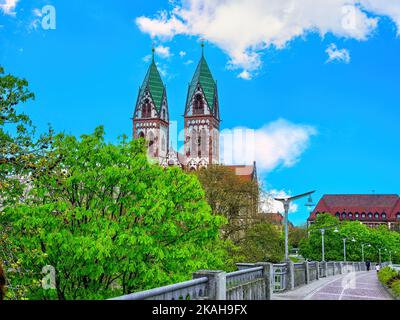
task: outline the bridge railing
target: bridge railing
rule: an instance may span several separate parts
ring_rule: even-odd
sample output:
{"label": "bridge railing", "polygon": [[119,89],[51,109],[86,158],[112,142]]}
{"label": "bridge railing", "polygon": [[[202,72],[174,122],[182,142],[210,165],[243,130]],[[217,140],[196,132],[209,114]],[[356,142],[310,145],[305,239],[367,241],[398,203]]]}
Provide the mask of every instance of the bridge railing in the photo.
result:
{"label": "bridge railing", "polygon": [[270,300],[273,293],[278,293],[296,288],[300,286],[306,285],[321,278],[333,276],[339,274],[345,274],[349,272],[356,272],[366,270],[365,263],[357,262],[310,262],[298,263],[288,262],[279,264],[263,263],[251,264],[253,263],[243,263],[237,264],[238,271],[227,273],[223,271],[202,270],[193,274],[193,280],[136,293],[130,294],[112,299],[113,300]]}
{"label": "bridge railing", "polygon": [[266,293],[265,291],[266,289],[264,273],[264,269],[261,265],[260,267],[256,267],[245,269],[230,273],[226,274],[226,300],[264,300]]}

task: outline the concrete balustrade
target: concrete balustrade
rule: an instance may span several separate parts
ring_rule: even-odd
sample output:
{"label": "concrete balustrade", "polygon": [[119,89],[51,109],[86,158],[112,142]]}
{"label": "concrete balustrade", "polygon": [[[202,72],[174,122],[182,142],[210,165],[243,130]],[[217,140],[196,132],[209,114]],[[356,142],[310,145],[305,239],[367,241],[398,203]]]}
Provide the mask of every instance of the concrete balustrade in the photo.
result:
{"label": "concrete balustrade", "polygon": [[193,280],[120,297],[111,300],[271,300],[273,293],[293,290],[298,287],[307,285],[322,278],[350,272],[358,272],[367,270],[364,262],[310,262],[298,263],[288,262],[280,264],[274,264],[263,262],[254,264],[250,263],[243,263],[237,264],[238,271],[227,273],[225,271],[203,270],[197,272],[193,274]]}

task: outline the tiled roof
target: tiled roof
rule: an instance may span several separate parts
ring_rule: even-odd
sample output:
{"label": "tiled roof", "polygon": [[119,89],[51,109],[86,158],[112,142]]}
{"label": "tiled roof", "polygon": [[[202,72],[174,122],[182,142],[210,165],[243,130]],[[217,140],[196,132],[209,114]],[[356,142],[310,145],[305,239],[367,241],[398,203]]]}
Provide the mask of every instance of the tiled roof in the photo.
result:
{"label": "tiled roof", "polygon": [[160,74],[156,65],[153,58],[153,60],[149,68],[140,90],[139,99],[138,101],[140,101],[147,88],[149,90],[157,111],[160,112],[165,89],[165,87],[162,81]]}
{"label": "tiled roof", "polygon": [[249,181],[248,182],[252,181],[256,179],[256,168],[255,164],[252,166],[240,165],[224,166],[227,168],[234,172],[234,173],[245,181]]}
{"label": "tiled roof", "polygon": [[198,65],[192,80],[190,84],[189,89],[188,99],[186,105],[186,110],[188,110],[191,101],[192,101],[194,93],[196,89],[198,84],[200,84],[206,99],[206,101],[211,111],[213,112],[214,104],[214,100],[216,92],[216,83],[213,78],[212,74],[206,61],[203,54]]}
{"label": "tiled roof", "polygon": [[337,212],[341,213],[345,212],[346,213],[380,213],[378,214],[386,213],[388,220],[396,219],[397,215],[400,211],[400,199],[398,195],[392,194],[385,195],[383,194],[363,194],[359,195],[324,195],[310,216],[311,220],[315,219],[316,212],[336,214]]}

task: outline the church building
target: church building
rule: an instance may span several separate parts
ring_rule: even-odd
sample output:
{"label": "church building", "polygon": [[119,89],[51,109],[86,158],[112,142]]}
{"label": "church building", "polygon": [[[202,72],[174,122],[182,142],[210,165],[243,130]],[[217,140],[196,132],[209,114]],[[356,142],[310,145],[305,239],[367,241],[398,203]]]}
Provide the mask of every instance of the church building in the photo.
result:
{"label": "church building", "polygon": [[[169,144],[169,108],[167,96],[167,91],[155,62],[153,48],[153,57],[143,83],[140,87],[133,117],[133,139],[144,138],[148,141],[148,155],[164,167],[177,166],[189,171],[198,170],[214,164],[220,164],[219,149],[220,133],[220,111],[217,82],[215,81],[204,54],[204,44],[202,44],[202,54],[192,79],[189,84],[186,96],[186,102],[184,108],[184,150],[182,154],[174,150]],[[250,166],[230,166],[230,169],[235,171],[236,175],[241,176],[245,179],[257,180],[256,164]]]}

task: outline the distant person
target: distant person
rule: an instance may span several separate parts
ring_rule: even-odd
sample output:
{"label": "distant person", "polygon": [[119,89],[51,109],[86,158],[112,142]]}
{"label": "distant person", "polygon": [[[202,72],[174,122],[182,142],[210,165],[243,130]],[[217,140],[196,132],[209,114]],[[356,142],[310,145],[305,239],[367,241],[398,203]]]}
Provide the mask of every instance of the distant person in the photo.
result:
{"label": "distant person", "polygon": [[2,267],[1,261],[0,264],[0,301],[5,299],[5,289],[6,281],[4,271]]}
{"label": "distant person", "polygon": [[377,263],[376,266],[376,271],[379,273],[381,267],[379,263]]}
{"label": "distant person", "polygon": [[369,260],[366,262],[366,265],[367,271],[370,271],[371,263]]}

